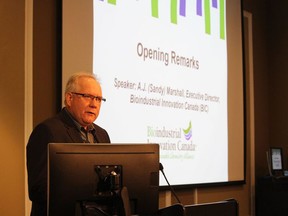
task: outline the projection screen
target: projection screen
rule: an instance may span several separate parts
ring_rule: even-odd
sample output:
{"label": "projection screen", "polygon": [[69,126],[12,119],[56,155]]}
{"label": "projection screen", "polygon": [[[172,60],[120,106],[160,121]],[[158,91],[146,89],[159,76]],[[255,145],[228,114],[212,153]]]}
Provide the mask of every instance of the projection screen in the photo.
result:
{"label": "projection screen", "polygon": [[[103,94],[107,101],[102,103],[100,115],[95,123],[103,127],[108,131],[112,143],[158,143],[160,147],[160,160],[171,185],[180,186],[221,183],[244,182],[244,93],[242,45],[241,1],[209,0],[75,0],[63,0],[63,88],[70,74],[79,71],[94,72],[101,82]],[[166,183],[161,176],[159,184],[165,187]]]}

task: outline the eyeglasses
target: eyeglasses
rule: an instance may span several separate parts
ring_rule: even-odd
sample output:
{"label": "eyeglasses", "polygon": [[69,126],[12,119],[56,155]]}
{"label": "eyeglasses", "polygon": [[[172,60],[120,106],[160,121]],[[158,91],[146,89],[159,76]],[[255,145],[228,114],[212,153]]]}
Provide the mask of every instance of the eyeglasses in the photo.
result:
{"label": "eyeglasses", "polygon": [[101,102],[101,101],[105,102],[106,100],[105,98],[98,96],[96,96],[88,94],[74,92],[70,92],[73,94],[78,95],[84,98],[84,99],[93,101],[95,98],[97,102]]}

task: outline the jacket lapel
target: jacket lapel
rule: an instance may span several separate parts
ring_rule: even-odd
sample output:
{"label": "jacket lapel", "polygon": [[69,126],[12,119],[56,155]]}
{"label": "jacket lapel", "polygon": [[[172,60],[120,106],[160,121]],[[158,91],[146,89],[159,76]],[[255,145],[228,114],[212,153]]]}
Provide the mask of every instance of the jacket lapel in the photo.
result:
{"label": "jacket lapel", "polygon": [[83,141],[79,132],[77,129],[77,128],[73,121],[68,115],[66,110],[65,109],[67,108],[63,108],[61,112],[60,113],[59,117],[62,119],[65,124],[65,125],[67,132],[68,136],[71,138],[71,142],[74,143],[83,143]]}

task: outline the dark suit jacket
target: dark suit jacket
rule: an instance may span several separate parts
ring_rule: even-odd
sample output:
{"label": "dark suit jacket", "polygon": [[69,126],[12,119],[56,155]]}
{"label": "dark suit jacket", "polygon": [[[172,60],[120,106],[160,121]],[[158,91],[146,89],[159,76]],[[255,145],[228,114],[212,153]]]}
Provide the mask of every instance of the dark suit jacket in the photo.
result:
{"label": "dark suit jacket", "polygon": [[[31,216],[43,216],[47,214],[47,151],[48,143],[82,143],[83,141],[72,119],[68,115],[65,107],[58,115],[43,122],[36,126],[31,134],[26,148],[27,152],[27,161],[28,181],[29,197],[32,202]],[[95,124],[94,125],[96,132],[96,139],[98,143],[110,143],[110,139],[108,133],[102,128]]]}

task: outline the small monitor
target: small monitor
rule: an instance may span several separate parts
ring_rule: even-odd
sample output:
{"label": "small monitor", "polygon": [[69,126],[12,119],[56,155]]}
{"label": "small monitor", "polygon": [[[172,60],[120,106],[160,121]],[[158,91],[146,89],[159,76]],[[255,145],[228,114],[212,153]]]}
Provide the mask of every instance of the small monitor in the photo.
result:
{"label": "small monitor", "polygon": [[270,150],[271,167],[272,174],[281,173],[282,175],[283,169],[283,161],[282,148],[276,147],[271,147]]}
{"label": "small monitor", "polygon": [[83,203],[94,205],[105,212],[105,206],[111,205],[111,196],[117,196],[117,191],[125,186],[128,192],[130,202],[131,214],[148,215],[154,214],[158,211],[159,165],[159,144],[101,144],[49,143],[48,148],[48,215],[55,215],[68,216],[75,215],[83,207]]}

